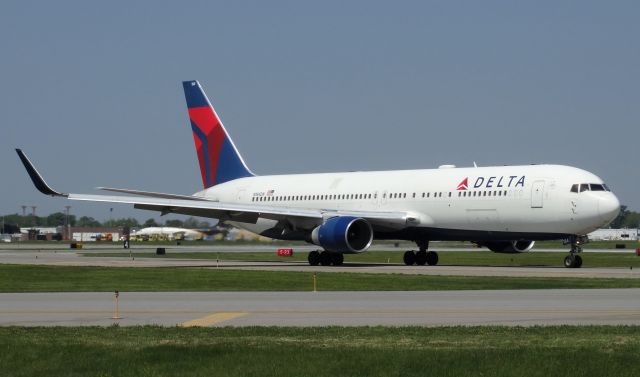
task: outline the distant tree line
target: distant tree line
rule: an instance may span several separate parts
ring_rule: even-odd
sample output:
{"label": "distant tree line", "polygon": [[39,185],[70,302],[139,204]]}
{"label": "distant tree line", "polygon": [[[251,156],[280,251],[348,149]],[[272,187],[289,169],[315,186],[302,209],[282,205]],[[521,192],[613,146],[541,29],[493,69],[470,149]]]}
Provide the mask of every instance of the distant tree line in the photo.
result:
{"label": "distant tree line", "polygon": [[[149,218],[141,224],[136,218],[124,218],[107,220],[102,222],[88,216],[82,216],[78,218],[74,215],[69,215],[68,220],[70,225],[76,227],[126,227],[133,228],[156,227],[162,226],[195,229],[207,229],[212,226],[209,222],[190,217],[185,220],[173,219],[162,222],[157,222],[154,218]],[[17,214],[4,215],[4,224],[16,226],[21,228],[36,227],[56,227],[65,225],[65,214],[61,212],[57,212],[46,216],[34,216],[28,215],[24,216]]]}
{"label": "distant tree line", "polygon": [[627,206],[621,205],[620,213],[608,227],[616,229],[625,228],[640,228],[640,212],[636,212],[628,210]]}
{"label": "distant tree line", "polygon": [[[17,214],[3,215],[4,223],[7,224],[17,225],[19,227],[29,227],[33,226],[40,227],[50,227],[61,226],[65,224],[65,214],[61,212],[57,212],[46,216],[35,216],[29,215],[23,216]],[[73,226],[76,222],[76,215],[69,215],[69,223]]]}

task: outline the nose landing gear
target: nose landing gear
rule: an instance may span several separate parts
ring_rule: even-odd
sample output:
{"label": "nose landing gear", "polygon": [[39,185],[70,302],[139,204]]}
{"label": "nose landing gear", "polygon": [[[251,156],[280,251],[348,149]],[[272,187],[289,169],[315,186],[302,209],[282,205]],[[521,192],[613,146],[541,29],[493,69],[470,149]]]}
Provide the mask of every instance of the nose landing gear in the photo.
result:
{"label": "nose landing gear", "polygon": [[564,262],[564,266],[567,268],[580,268],[582,265],[582,258],[578,254],[582,252],[582,248],[580,244],[588,242],[588,238],[585,236],[571,236],[568,241],[571,245],[571,249],[569,255],[565,257]]}
{"label": "nose landing gear", "polygon": [[567,268],[580,268],[582,264],[582,259],[580,255],[577,255],[571,254],[567,256],[566,256],[564,260],[564,266]]}

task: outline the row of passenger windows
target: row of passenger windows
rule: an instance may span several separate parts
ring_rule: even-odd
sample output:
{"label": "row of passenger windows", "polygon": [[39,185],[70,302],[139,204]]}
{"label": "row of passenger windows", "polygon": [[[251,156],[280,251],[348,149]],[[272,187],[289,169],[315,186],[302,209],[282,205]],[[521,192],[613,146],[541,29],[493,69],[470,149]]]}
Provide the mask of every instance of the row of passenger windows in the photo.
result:
{"label": "row of passenger windows", "polygon": [[331,195],[307,195],[285,196],[274,196],[252,197],[252,201],[297,201],[320,200],[340,200],[349,199],[349,200],[378,198],[376,194],[355,194],[335,194]]}
{"label": "row of passenger windows", "polygon": [[[318,195],[304,195],[282,196],[272,196],[252,197],[252,202],[277,201],[287,201],[332,200],[350,200],[373,199],[377,199],[377,193],[369,194],[340,194]],[[458,191],[458,197],[476,197],[499,196],[507,196],[507,190],[500,190],[488,191]],[[407,198],[407,193],[382,193],[382,199],[403,199]],[[421,195],[422,198],[441,198],[444,194],[441,192],[423,192]],[[448,197],[452,197],[452,192],[448,192],[446,196]],[[417,194],[413,193],[411,198],[416,198]]]}
{"label": "row of passenger windows", "polygon": [[492,190],[494,191],[488,190],[490,191],[459,191],[457,196],[461,197],[492,196],[507,196],[507,190]]}
{"label": "row of passenger windows", "polygon": [[570,191],[575,193],[587,191],[610,191],[610,189],[604,184],[588,184],[582,183],[584,184],[573,184]]}

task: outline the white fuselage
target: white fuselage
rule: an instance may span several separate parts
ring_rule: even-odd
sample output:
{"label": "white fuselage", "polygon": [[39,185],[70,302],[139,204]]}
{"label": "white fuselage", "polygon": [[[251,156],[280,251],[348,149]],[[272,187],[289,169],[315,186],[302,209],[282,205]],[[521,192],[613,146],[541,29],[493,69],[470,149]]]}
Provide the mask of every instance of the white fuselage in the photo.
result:
{"label": "white fuselage", "polygon": [[[450,168],[414,170],[359,172],[259,176],[237,179],[194,194],[216,201],[298,208],[385,212],[402,211],[410,213],[418,221],[404,226],[391,225],[386,229],[376,230],[376,237],[384,236],[385,231],[391,234],[400,234],[407,228],[423,232],[432,240],[443,239],[504,238],[508,233],[518,237],[529,235],[531,239],[561,238],[565,235],[584,235],[609,223],[618,213],[619,201],[611,191],[597,191],[571,192],[572,186],[578,184],[604,184],[601,179],[592,173],[576,168],[558,165],[514,166],[470,168]],[[233,223],[238,226],[259,234],[278,226],[274,220],[260,219],[255,223]]]}

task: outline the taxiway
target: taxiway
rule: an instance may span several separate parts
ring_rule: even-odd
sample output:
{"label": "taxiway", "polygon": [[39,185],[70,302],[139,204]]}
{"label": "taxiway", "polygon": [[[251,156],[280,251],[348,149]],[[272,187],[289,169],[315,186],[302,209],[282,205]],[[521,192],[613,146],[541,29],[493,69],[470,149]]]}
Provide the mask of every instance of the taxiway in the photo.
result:
{"label": "taxiway", "polygon": [[597,289],[575,290],[558,289],[554,290],[517,290],[410,292],[155,292],[123,292],[119,298],[119,319],[113,319],[115,309],[114,294],[102,292],[58,293],[0,293],[0,325],[47,326],[121,325],[206,326],[313,326],[338,325],[342,326],[385,325],[399,326],[410,325],[430,326],[451,325],[537,325],[640,324],[640,289]]}

